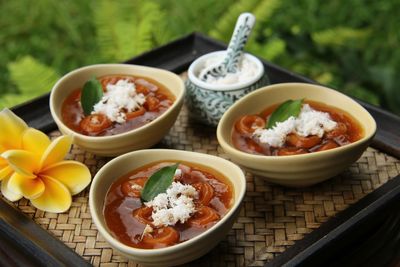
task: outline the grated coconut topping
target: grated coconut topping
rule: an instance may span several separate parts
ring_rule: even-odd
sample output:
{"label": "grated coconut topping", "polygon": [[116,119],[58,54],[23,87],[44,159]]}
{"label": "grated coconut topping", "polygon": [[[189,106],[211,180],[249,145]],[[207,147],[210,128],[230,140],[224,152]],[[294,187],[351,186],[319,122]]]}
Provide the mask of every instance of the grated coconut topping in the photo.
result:
{"label": "grated coconut topping", "polygon": [[130,82],[127,80],[122,79],[115,84],[107,84],[106,88],[107,90],[103,95],[101,100],[96,104],[94,106],[94,111],[91,113],[101,113],[107,116],[112,122],[122,123],[126,121],[126,112],[132,112],[140,108],[145,102],[145,96],[141,93],[137,93],[135,88],[135,84]]}
{"label": "grated coconut topping", "polygon": [[161,226],[175,225],[177,222],[183,223],[190,218],[192,214],[196,211],[195,208],[194,199],[198,197],[198,193],[193,186],[183,184],[179,182],[173,182],[170,186],[165,193],[158,194],[153,200],[145,203],[146,206],[153,208],[152,216],[153,220],[153,223],[156,227]]}
{"label": "grated coconut topping", "polygon": [[282,122],[278,122],[273,128],[269,129],[258,128],[254,131],[253,135],[262,143],[268,144],[274,147],[281,147],[284,145],[287,135],[294,133],[304,137],[311,135],[316,135],[321,138],[324,134],[324,133],[333,130],[337,125],[337,123],[331,119],[329,114],[325,112],[321,112],[313,109],[307,104],[304,104],[298,117],[298,118],[291,116],[286,120]]}

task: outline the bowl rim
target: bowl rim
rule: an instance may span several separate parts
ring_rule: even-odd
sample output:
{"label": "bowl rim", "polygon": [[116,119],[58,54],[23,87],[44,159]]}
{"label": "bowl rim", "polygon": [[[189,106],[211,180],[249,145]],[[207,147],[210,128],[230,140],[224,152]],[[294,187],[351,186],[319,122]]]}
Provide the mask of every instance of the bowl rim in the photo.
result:
{"label": "bowl rim", "polygon": [[[50,110],[52,116],[57,125],[62,125],[63,129],[67,129],[69,135],[90,141],[108,141],[113,139],[117,137],[123,137],[127,136],[144,131],[155,123],[161,120],[165,117],[175,109],[180,106],[183,102],[186,89],[182,80],[179,76],[174,73],[167,70],[151,67],[139,65],[131,64],[111,63],[109,64],[96,64],[84,66],[73,70],[67,73],[56,82],[52,88],[50,92],[49,102]],[[73,78],[73,76],[82,71],[90,69],[95,69],[108,68],[110,67],[120,67],[128,69],[132,68],[153,71],[162,72],[166,73],[181,83],[180,89],[177,95],[175,95],[176,99],[172,105],[162,114],[152,121],[146,124],[134,129],[124,132],[113,135],[105,136],[90,136],[79,133],[73,130],[67,126],[57,114],[55,104],[55,91],[58,90],[60,84],[65,80]],[[122,74],[125,75],[130,75],[128,74]],[[148,76],[144,76],[145,78]]]}
{"label": "bowl rim", "polygon": [[245,88],[255,83],[261,79],[264,74],[264,66],[262,62],[256,57],[248,53],[243,54],[246,58],[253,62],[257,65],[258,72],[254,77],[246,81],[238,83],[232,84],[210,84],[203,81],[198,78],[194,73],[195,68],[202,63],[207,59],[213,56],[218,56],[218,55],[226,53],[226,50],[219,50],[221,51],[216,51],[203,55],[192,62],[189,67],[188,72],[188,80],[197,86],[203,89],[210,91],[231,91]]}
{"label": "bowl rim", "polygon": [[[227,221],[242,204],[246,191],[246,178],[242,169],[232,162],[220,157],[212,155],[197,152],[169,149],[145,149],[127,153],[113,159],[104,165],[96,174],[92,181],[89,193],[89,206],[92,219],[98,230],[109,243],[115,248],[125,253],[139,253],[143,256],[149,256],[160,253],[164,254],[177,251],[178,250],[188,246],[204,238]],[[125,244],[116,239],[109,231],[106,227],[101,225],[98,214],[94,211],[94,207],[99,204],[93,202],[95,187],[99,186],[101,182],[100,176],[109,168],[124,158],[136,157],[142,154],[155,153],[170,153],[172,152],[183,157],[188,154],[194,155],[196,157],[206,158],[207,157],[223,162],[240,173],[239,178],[244,186],[240,188],[234,188],[235,191],[238,190],[238,199],[235,198],[231,207],[227,213],[214,225],[200,234],[186,241],[168,247],[152,249],[145,249],[132,247]],[[231,177],[226,176],[227,179],[233,184]],[[157,162],[151,159],[146,164]],[[199,164],[214,169],[214,167],[210,167],[204,164]],[[194,161],[188,160],[189,163]],[[220,170],[219,172],[224,175]],[[117,180],[120,176],[116,178]]]}
{"label": "bowl rim", "polygon": [[[235,155],[239,157],[258,161],[262,160],[267,161],[286,160],[293,161],[291,160],[311,159],[317,157],[336,153],[347,150],[366,142],[373,138],[377,130],[377,125],[375,120],[369,112],[352,98],[338,91],[321,85],[305,83],[280,83],[276,84],[268,85],[249,93],[237,101],[224,113],[219,122],[217,128],[217,138],[220,145],[228,154]],[[327,90],[332,93],[341,95],[342,97],[346,98],[359,108],[368,116],[372,124],[370,125],[372,129],[368,135],[366,134],[358,140],[352,143],[332,149],[305,154],[282,156],[276,156],[258,155],[247,153],[236,148],[224,138],[222,132],[229,114],[239,105],[244,103],[255,95],[261,95],[271,90],[284,90],[280,87],[286,87],[288,86],[301,86],[318,88],[322,90]],[[365,123],[355,118],[360,125],[364,128]],[[349,111],[343,110],[345,111],[354,117]],[[331,106],[337,107],[336,105],[329,104]]]}

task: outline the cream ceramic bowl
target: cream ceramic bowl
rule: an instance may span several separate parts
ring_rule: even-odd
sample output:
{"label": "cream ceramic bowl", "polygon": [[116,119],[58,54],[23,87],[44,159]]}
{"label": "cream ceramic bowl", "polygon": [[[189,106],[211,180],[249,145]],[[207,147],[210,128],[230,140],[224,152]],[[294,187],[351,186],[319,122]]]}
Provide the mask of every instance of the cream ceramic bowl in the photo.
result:
{"label": "cream ceramic bowl", "polygon": [[[94,178],[90,189],[89,198],[90,211],[94,222],[102,236],[109,242],[111,246],[127,257],[137,262],[147,266],[168,266],[182,264],[193,260],[205,254],[220,242],[229,231],[238,215],[240,210],[240,205],[244,197],[246,186],[246,181],[243,171],[236,165],[224,159],[214,156],[199,153],[175,150],[157,149],[143,150],[128,153],[120,156],[108,162],[105,166],[101,168]],[[114,181],[130,171],[145,165],[162,160],[190,162],[214,169],[222,174],[231,181],[234,189],[234,202],[231,208],[225,216],[215,225],[200,235],[182,243],[177,244],[173,246],[159,249],[140,249],[127,246],[120,242],[109,232],[103,216],[104,200],[109,188]]]}
{"label": "cream ceramic bowl", "polygon": [[[73,143],[94,154],[105,156],[116,156],[130,151],[147,148],[151,147],[162,139],[168,132],[174,123],[179,113],[183,103],[185,90],[184,84],[181,78],[175,74],[165,70],[143,66],[123,64],[98,64],[77,69],[63,76],[53,87],[50,96],[50,108],[52,116],[58,127],[62,133],[73,137]],[[131,75],[150,78],[164,85],[176,98],[172,106],[163,114],[153,121],[136,129],[123,133],[111,136],[87,136],[76,132],[67,127],[61,119],[61,110],[63,101],[67,98],[72,91],[82,87],[87,80],[94,76],[112,75],[113,74]]]}
{"label": "cream ceramic bowl", "polygon": [[[268,86],[261,88],[254,92],[247,95],[234,104],[222,117],[217,129],[217,137],[220,144],[224,150],[231,158],[235,162],[243,166],[251,172],[264,177],[268,181],[279,184],[289,186],[300,187],[312,185],[318,183],[334,176],[340,173],[359,158],[368,146],[376,131],[376,124],[372,116],[360,105],[349,97],[334,90],[321,86],[302,83],[283,83]],[[240,151],[233,146],[231,139],[231,133],[235,122],[240,116],[248,114],[257,114],[266,108],[274,104],[281,103],[289,99],[300,99],[303,98],[318,101],[333,106],[335,106],[351,114],[362,126],[364,133],[364,137],[356,142],[330,150],[307,154],[288,156],[268,156],[254,155]]]}

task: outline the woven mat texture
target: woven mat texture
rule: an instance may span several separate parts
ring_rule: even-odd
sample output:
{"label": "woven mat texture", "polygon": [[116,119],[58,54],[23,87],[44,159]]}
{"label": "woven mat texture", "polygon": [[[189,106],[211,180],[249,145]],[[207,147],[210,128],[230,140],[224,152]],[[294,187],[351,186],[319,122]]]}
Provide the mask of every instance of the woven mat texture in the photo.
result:
{"label": "woven mat texture", "polygon": [[[333,216],[400,173],[400,161],[369,147],[361,158],[341,175],[313,187],[298,189],[293,189],[271,184],[256,176],[246,172],[247,182],[247,192],[240,215],[229,234],[218,246],[205,256],[186,266],[262,266],[295,242]],[[74,197],[72,207],[68,212],[61,214],[48,213],[35,209],[27,200],[23,199],[15,203],[19,209],[95,266],[139,266],[133,262],[126,259],[111,248],[99,234],[91,219],[88,204],[88,187],[85,191]],[[218,155],[224,158],[228,158],[218,144],[215,134],[215,129],[196,124],[188,116],[188,109],[184,106],[175,124],[169,133],[157,147],[185,150]],[[109,159],[95,156],[74,146],[69,155],[69,159],[74,159],[86,164],[94,175]],[[59,131],[50,133],[51,137],[59,136]]]}

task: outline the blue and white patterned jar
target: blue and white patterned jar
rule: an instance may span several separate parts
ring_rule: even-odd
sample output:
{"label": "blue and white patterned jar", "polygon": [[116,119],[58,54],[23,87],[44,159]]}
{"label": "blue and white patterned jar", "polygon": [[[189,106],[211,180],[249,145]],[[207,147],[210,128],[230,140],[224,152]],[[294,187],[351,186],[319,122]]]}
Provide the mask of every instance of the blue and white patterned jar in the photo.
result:
{"label": "blue and white patterned jar", "polygon": [[186,100],[191,116],[201,122],[211,126],[217,126],[220,119],[227,109],[236,101],[248,93],[269,84],[269,80],[264,71],[264,67],[261,61],[252,55],[245,53],[244,57],[248,60],[252,61],[257,66],[254,77],[250,78],[246,81],[232,84],[210,84],[203,81],[198,78],[199,73],[204,67],[205,62],[210,58],[215,57],[221,57],[227,51],[217,51],[202,56],[195,60],[190,66],[188,72],[188,78],[185,83],[186,87]]}

